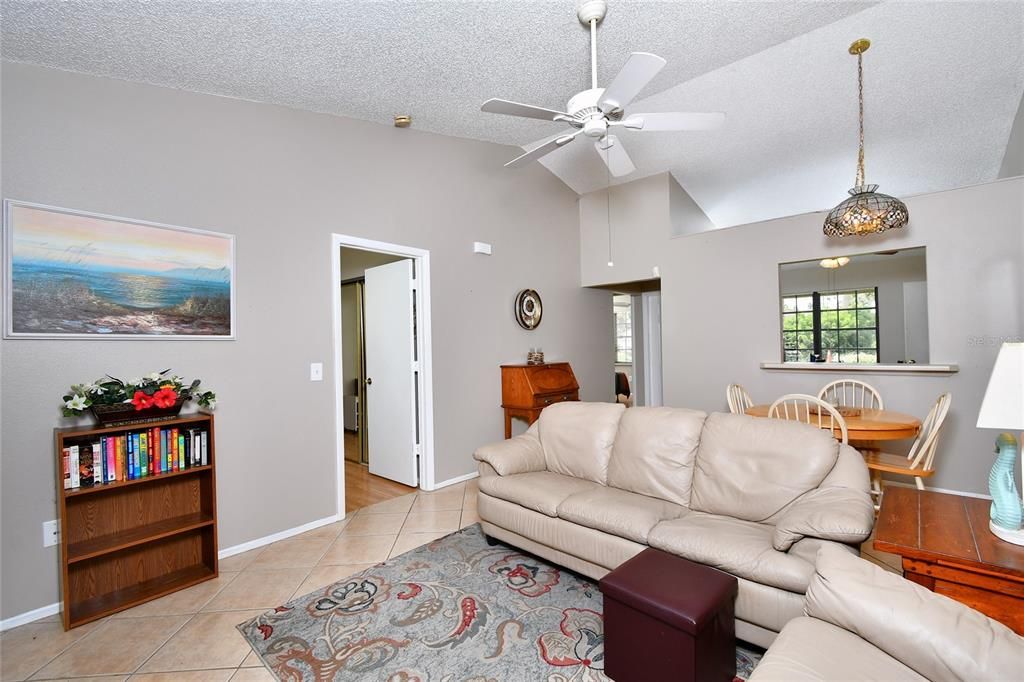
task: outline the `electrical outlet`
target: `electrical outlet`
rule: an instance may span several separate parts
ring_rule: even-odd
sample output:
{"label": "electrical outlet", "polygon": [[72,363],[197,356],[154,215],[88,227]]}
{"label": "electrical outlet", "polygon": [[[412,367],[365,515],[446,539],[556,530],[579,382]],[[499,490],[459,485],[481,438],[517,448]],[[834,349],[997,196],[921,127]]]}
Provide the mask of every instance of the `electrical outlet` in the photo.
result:
{"label": "electrical outlet", "polygon": [[59,529],[57,520],[53,520],[42,523],[43,533],[43,546],[46,547],[53,546],[59,543]]}
{"label": "electrical outlet", "polygon": [[318,362],[310,364],[310,381],[318,382],[323,380],[323,364]]}

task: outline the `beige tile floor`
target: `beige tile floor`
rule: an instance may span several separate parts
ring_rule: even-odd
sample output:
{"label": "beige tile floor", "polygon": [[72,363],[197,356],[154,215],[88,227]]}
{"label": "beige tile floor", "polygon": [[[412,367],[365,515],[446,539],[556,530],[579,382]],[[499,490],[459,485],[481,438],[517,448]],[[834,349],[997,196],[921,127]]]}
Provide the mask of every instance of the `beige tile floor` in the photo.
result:
{"label": "beige tile floor", "polygon": [[348,514],[346,520],[220,561],[220,577],[65,633],[56,615],[0,634],[0,681],[87,679],[91,682],[134,680],[149,682],[258,682],[273,679],[234,627],[261,612],[476,522],[476,480],[428,493],[411,493]]}
{"label": "beige tile floor", "polygon": [[[143,681],[254,682],[273,679],[234,627],[250,617],[458,529],[477,522],[476,480],[428,493],[409,494],[350,513],[345,520],[270,545],[222,560],[218,578],[65,633],[56,615],[0,634],[0,681],[88,679],[92,682],[135,680]],[[871,538],[862,547],[863,557],[889,570],[899,571],[899,557],[871,550]]]}

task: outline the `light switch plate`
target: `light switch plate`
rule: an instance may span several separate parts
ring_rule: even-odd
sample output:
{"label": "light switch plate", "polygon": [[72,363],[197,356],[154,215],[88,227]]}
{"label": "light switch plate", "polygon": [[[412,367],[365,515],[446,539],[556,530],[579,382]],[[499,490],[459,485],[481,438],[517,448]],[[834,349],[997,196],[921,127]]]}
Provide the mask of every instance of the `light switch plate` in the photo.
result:
{"label": "light switch plate", "polygon": [[59,543],[59,529],[57,520],[52,520],[43,523],[43,546],[46,547],[53,546]]}
{"label": "light switch plate", "polygon": [[310,381],[318,382],[323,380],[323,364],[319,362],[315,362],[310,364]]}
{"label": "light switch plate", "polygon": [[492,255],[492,245],[488,243],[480,242],[473,242],[473,249],[474,253],[488,255]]}

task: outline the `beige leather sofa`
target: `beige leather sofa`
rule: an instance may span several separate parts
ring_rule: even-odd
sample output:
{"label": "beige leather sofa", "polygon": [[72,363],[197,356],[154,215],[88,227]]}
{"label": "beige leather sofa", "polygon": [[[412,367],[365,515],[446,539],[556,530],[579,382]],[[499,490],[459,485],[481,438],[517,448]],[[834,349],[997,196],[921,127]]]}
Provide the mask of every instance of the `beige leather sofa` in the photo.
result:
{"label": "beige leather sofa", "polygon": [[802,682],[825,680],[948,682],[967,680],[974,682],[1024,680],[1024,640],[1005,626],[953,600],[934,593],[866,561],[824,546],[817,557],[816,572],[806,592],[805,615],[788,622],[751,676],[749,682]]}
{"label": "beige leather sofa", "polygon": [[800,423],[674,408],[630,408],[608,403],[563,403],[546,408],[526,434],[476,450],[479,465],[479,514],[484,533],[597,580],[648,545],[734,574],[740,582],[736,607],[737,637],[767,647],[787,622],[803,615],[803,596],[814,573],[814,559],[821,546],[834,545],[854,554],[873,527],[868,471],[859,452],[837,442],[828,432]]}

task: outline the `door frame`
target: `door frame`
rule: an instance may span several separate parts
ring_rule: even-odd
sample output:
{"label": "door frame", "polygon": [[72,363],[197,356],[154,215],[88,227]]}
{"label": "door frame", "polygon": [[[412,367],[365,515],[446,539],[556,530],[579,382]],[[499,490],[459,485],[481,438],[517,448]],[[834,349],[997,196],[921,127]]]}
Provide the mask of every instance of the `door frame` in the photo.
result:
{"label": "door frame", "polygon": [[417,331],[415,343],[417,352],[419,379],[417,390],[418,415],[420,431],[419,489],[434,490],[433,401],[430,288],[430,250],[335,233],[331,233],[332,261],[331,276],[334,385],[336,457],[337,513],[339,518],[345,518],[344,433],[344,419],[342,397],[344,381],[341,364],[342,348],[341,319],[341,247],[347,247],[405,257],[414,260],[416,288],[414,298],[417,315]]}

